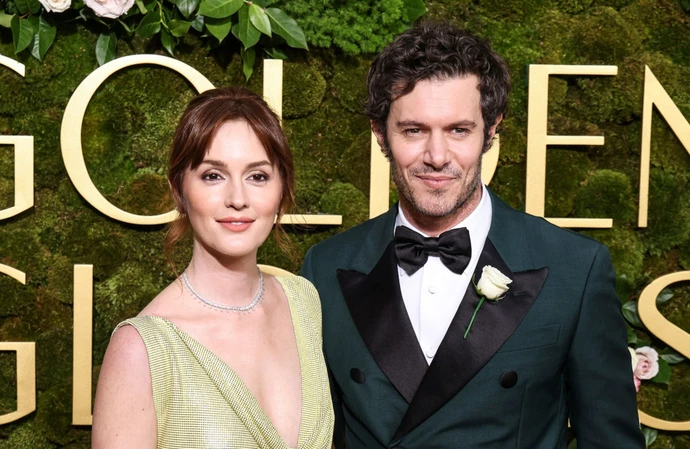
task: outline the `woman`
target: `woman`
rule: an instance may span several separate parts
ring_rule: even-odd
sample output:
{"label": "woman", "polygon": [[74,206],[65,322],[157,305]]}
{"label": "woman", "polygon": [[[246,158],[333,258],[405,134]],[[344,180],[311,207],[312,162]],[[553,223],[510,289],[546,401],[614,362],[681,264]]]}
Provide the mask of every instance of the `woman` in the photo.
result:
{"label": "woman", "polygon": [[189,104],[176,131],[170,159],[168,178],[180,217],[170,228],[166,245],[169,250],[191,228],[193,235],[193,257],[183,274],[156,297],[137,317],[121,323],[115,330],[103,361],[94,407],[92,447],[96,448],[331,448],[333,414],[321,344],[321,323],[319,299],[314,287],[303,278],[262,275],[257,265],[257,251],[270,232],[276,219],[293,203],[293,171],[292,158],[278,118],[261,98],[246,89],[215,89],[199,95]]}

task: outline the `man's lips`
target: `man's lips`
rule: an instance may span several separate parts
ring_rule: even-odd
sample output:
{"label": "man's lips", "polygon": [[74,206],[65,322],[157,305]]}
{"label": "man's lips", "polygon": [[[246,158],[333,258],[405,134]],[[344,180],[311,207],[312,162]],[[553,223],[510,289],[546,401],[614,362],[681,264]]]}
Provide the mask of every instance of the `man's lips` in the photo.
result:
{"label": "man's lips", "polygon": [[445,187],[455,180],[455,177],[444,176],[420,175],[417,175],[417,178],[423,182],[427,186],[431,188],[440,188]]}

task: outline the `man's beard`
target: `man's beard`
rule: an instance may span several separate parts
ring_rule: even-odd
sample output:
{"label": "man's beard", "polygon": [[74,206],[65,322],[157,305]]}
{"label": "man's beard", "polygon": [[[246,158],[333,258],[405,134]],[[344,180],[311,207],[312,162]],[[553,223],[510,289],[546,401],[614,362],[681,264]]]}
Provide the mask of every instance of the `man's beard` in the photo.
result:
{"label": "man's beard", "polygon": [[[423,216],[434,218],[442,218],[454,215],[460,209],[465,206],[481,183],[481,157],[476,167],[475,174],[467,188],[463,189],[456,198],[447,198],[450,193],[445,189],[439,189],[431,192],[436,201],[428,201],[424,205],[422,200],[415,197],[413,190],[397,168],[394,162],[391,165],[393,180],[397,188],[399,196],[404,199],[415,212]],[[452,176],[459,179],[462,175],[462,171],[448,168],[435,169],[427,166],[422,167],[410,170],[408,173],[411,178],[415,176],[426,174],[436,174]]]}

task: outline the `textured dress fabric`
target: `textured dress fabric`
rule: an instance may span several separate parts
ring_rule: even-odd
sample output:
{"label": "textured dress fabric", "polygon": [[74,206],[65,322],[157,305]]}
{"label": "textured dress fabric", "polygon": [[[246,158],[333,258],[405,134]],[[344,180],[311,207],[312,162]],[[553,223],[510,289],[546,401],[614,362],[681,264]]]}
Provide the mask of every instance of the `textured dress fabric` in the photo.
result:
{"label": "textured dress fabric", "polygon": [[[211,351],[166,319],[154,316],[143,316],[127,320],[119,324],[116,330],[125,325],[132,325],[141,335],[148,353],[157,423],[157,449],[192,449],[196,448],[217,449],[289,449],[256,399],[237,374],[224,362]],[[333,413],[327,372],[322,353],[321,312],[318,294],[311,283],[298,276],[275,277],[282,286],[289,303],[300,362],[302,387],[302,405],[298,444],[299,449],[330,449],[333,429]]]}

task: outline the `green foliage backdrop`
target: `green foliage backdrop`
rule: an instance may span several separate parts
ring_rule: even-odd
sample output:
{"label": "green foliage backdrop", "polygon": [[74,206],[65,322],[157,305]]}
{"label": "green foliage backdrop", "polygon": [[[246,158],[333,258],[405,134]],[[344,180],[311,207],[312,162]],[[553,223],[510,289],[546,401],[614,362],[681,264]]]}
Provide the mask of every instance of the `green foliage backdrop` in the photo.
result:
{"label": "green foliage backdrop", "polygon": [[[614,217],[614,229],[586,232],[610,246],[621,281],[621,294],[633,298],[651,279],[680,270],[690,270],[690,156],[656,112],[653,121],[649,227],[636,228],[644,65],[650,67],[686,117],[690,119],[690,3],[686,0],[428,0],[426,18],[445,19],[489,38],[510,65],[515,83],[501,141],[500,162],[491,187],[514,207],[524,208],[527,105],[526,69],[529,64],[615,64],[620,70],[616,77],[561,77],[550,80],[549,133],[606,136],[606,146],[548,148],[546,215],[558,217]],[[60,34],[42,64],[25,54],[18,57],[28,68],[25,79],[6,69],[0,70],[0,135],[33,135],[35,139],[35,208],[0,224],[0,262],[27,272],[27,286],[0,275],[0,341],[36,341],[37,353],[37,411],[20,421],[0,427],[0,448],[89,448],[90,429],[71,426],[72,350],[72,264],[93,264],[95,292],[94,341],[94,383],[111,331],[120,320],[134,315],[174,277],[162,254],[163,228],[128,226],[105,217],[83,201],[67,177],[60,153],[60,124],[68,98],[81,81],[98,66],[94,51],[98,33],[75,23]],[[360,106],[366,72],[373,53],[402,28],[407,12],[401,10],[402,1],[364,2],[289,0],[280,4],[302,27],[312,49],[309,53],[291,50],[285,64],[284,125],[296,159],[298,212],[343,214],[343,226],[290,230],[299,256],[317,242],[365,220],[368,216],[369,126]],[[127,211],[143,214],[162,213],[171,207],[165,176],[166,159],[175,123],[194,92],[182,78],[166,69],[150,67],[122,71],[105,82],[89,104],[82,133],[85,157],[92,179],[109,200]],[[178,58],[199,70],[217,86],[245,84],[241,55],[226,48],[209,49],[202,39],[190,33],[181,38],[175,51]],[[690,420],[690,363],[675,365],[670,385],[644,383],[638,397],[642,409],[655,416],[672,420]],[[668,320],[690,332],[690,285],[673,285],[674,297],[660,307]],[[15,410],[15,364],[12,352],[0,354],[0,414]],[[0,209],[13,202],[13,160],[11,148],[0,146]],[[158,42],[135,37],[118,41],[118,54],[165,53]],[[300,268],[269,241],[260,250],[260,262],[296,271]],[[690,449],[689,433],[660,433],[653,449]],[[0,28],[0,55],[13,56],[12,35]],[[639,343],[666,346],[639,329],[632,331]],[[261,93],[261,63],[247,86]],[[181,268],[190,254],[183,244],[176,257]]]}

